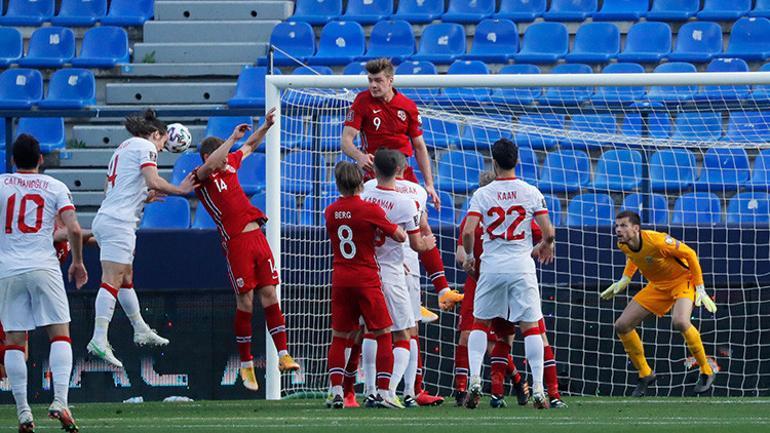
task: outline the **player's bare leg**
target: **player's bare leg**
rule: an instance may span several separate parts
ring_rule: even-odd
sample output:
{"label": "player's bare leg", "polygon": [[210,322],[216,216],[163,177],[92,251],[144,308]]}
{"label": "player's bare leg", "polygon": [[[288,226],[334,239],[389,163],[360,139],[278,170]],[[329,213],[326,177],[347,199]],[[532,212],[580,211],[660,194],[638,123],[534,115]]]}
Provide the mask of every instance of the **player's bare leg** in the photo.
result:
{"label": "player's bare leg", "polygon": [[115,356],[112,348],[108,340],[108,335],[109,325],[112,319],[117,301],[118,295],[118,291],[126,275],[131,273],[132,266],[129,264],[125,264],[108,261],[102,261],[102,282],[95,301],[95,322],[93,336],[87,346],[88,352],[93,355],[102,359],[118,368],[123,368],[122,364]]}
{"label": "player's bare leg", "polygon": [[69,324],[56,324],[45,327],[51,342],[49,361],[53,382],[54,396],[53,401],[49,407],[48,412],[49,417],[59,421],[63,430],[68,433],[77,433],[79,429],[68,407],[68,392],[73,360],[70,335],[69,330]]}
{"label": "player's bare leg", "polygon": [[681,298],[676,300],[675,304],[672,309],[672,324],[675,329],[682,333],[691,354],[698,362],[700,369],[700,373],[698,381],[693,389],[694,393],[699,394],[707,392],[711,387],[716,376],[716,372],[711,366],[708,361],[699,332],[692,324],[690,320],[693,307],[693,300],[685,298]]}
{"label": "player's bare leg", "polygon": [[253,301],[254,293],[252,289],[244,293],[238,293],[236,297],[236,310],[234,322],[234,329],[239,352],[240,364],[240,374],[244,387],[252,391],[257,391],[259,387],[254,368],[253,356],[251,352],[252,327]]}
{"label": "player's bare leg", "polygon": [[633,397],[642,397],[647,395],[647,389],[656,379],[656,375],[650,367],[647,362],[644,355],[644,347],[638,334],[635,330],[643,320],[653,314],[647,310],[635,301],[631,300],[615,323],[615,330],[621,341],[632,363],[639,373],[639,380],[635,389],[632,394]]}
{"label": "player's bare leg", "polygon": [[11,389],[16,405],[19,427],[19,432],[33,432],[35,427],[31,409],[28,403],[27,396],[28,371],[25,359],[24,346],[26,339],[26,332],[18,332],[8,331],[6,334],[6,348],[4,360],[7,375],[11,385]]}
{"label": "player's bare leg", "polygon": [[261,288],[257,290],[264,312],[266,325],[278,352],[279,362],[279,369],[281,372],[292,371],[298,371],[301,367],[292,357],[288,352],[287,341],[287,333],[285,323],[285,319],[280,307],[279,301],[276,294],[276,286],[270,285]]}
{"label": "player's bare leg", "polygon": [[158,335],[156,331],[150,328],[144,320],[142,316],[138,298],[133,285],[133,271],[129,270],[127,274],[124,275],[122,284],[118,293],[118,300],[130,322],[134,330],[134,343],[140,346],[164,346],[169,344],[169,340]]}

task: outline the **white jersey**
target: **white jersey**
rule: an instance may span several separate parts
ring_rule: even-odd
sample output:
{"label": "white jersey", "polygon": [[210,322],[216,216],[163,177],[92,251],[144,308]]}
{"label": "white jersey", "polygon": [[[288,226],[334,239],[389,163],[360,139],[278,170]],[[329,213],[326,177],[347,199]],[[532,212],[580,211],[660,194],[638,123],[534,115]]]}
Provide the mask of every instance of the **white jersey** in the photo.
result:
{"label": "white jersey", "polygon": [[[418,232],[420,215],[414,202],[407,196],[398,192],[394,189],[389,189],[378,186],[375,181],[366,183],[361,198],[378,205],[384,210],[389,221],[401,227],[410,234]],[[383,282],[405,281],[404,260],[404,248],[402,244],[386,236],[386,238],[378,242],[375,249],[376,258],[380,267],[380,274]]]}
{"label": "white jersey", "polygon": [[0,233],[0,279],[37,270],[53,270],[60,273],[59,263],[53,244],[53,234],[55,227],[55,218],[61,212],[75,209],[70,192],[63,183],[47,175],[28,173],[0,174],[0,221],[3,225],[3,229]]}
{"label": "white jersey", "polygon": [[148,193],[146,182],[141,172],[144,167],[151,166],[157,166],[157,149],[153,143],[143,138],[132,137],[121,144],[114,153],[109,163],[107,177],[106,196],[97,214],[103,214],[115,219],[136,225],[140,220]]}
{"label": "white jersey", "polygon": [[[404,194],[416,203],[420,219],[427,210],[427,192],[423,187],[416,183],[403,179],[396,179],[396,188],[397,192]],[[405,265],[407,272],[411,275],[420,276],[420,266],[418,253],[411,248],[407,241],[403,245],[405,260]]]}
{"label": "white jersey", "polygon": [[478,189],[471,198],[468,214],[480,217],[484,230],[483,237],[483,252],[481,256],[481,271],[490,270],[495,273],[534,273],[536,270],[534,261],[531,256],[532,250],[532,236],[531,225],[533,216],[548,212],[543,195],[537,188],[519,179],[509,178],[507,179],[498,179],[486,186]]}

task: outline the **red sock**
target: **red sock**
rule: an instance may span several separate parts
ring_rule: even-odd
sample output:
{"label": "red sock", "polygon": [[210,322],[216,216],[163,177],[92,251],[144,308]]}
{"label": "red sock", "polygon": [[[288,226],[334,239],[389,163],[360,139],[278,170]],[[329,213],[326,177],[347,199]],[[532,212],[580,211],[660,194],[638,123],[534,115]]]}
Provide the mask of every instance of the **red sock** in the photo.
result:
{"label": "red sock", "polygon": [[251,353],[252,325],[251,321],[252,319],[252,313],[243,311],[236,309],[234,324],[234,328],[241,362],[247,362],[253,360],[253,356]]}
{"label": "red sock", "polygon": [[506,375],[513,378],[514,383],[518,383],[522,380],[519,372],[514,362],[511,354],[509,352],[508,357],[508,363],[506,369]]}
{"label": "red sock", "polygon": [[434,286],[434,288],[437,293],[444,289],[449,287],[445,274],[444,266],[440,252],[438,247],[434,247],[434,248],[419,255],[420,260],[424,266],[431,281]]}
{"label": "red sock", "polygon": [[343,385],[345,395],[355,393],[354,388],[359,365],[361,350],[361,345],[348,340],[351,350],[345,369],[345,376]]}
{"label": "red sock", "polygon": [[423,362],[420,347],[419,341],[419,337],[412,337],[417,343],[416,348],[417,346],[417,368],[415,380],[415,384],[414,388],[416,394],[420,394],[423,390]]}
{"label": "red sock", "polygon": [[556,398],[560,399],[560,394],[558,388],[558,381],[555,357],[552,347],[549,344],[544,347],[544,368],[543,372],[545,385],[550,398]]}
{"label": "red sock", "polygon": [[508,366],[508,357],[512,347],[502,340],[498,340],[495,344],[492,351],[490,359],[491,367],[491,393],[494,395],[500,396],[504,395],[504,386],[506,374],[506,370]]}
{"label": "red sock", "polygon": [[327,360],[328,364],[329,379],[332,386],[342,386],[345,373],[345,349],[348,344],[348,340],[341,337],[333,337],[328,352],[328,356]]}
{"label": "red sock", "polygon": [[265,318],[269,334],[270,334],[274,342],[276,348],[279,353],[287,350],[287,340],[285,322],[284,317],[280,309],[280,305],[277,303],[264,308]]}
{"label": "red sock", "polygon": [[463,392],[467,390],[467,386],[469,370],[468,351],[467,346],[463,345],[458,345],[455,349],[455,390],[459,392]]}
{"label": "red sock", "polygon": [[377,373],[377,378],[376,383],[377,389],[384,390],[388,390],[390,386],[390,378],[392,373],[394,360],[393,353],[393,346],[392,335],[389,331],[376,337],[377,345],[376,367]]}

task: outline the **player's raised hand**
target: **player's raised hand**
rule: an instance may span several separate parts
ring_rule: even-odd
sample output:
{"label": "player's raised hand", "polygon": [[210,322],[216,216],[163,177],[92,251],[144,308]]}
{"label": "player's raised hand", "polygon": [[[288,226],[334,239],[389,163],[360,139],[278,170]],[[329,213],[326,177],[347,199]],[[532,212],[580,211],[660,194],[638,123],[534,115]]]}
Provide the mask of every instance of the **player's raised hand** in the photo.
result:
{"label": "player's raised hand", "polygon": [[263,131],[267,131],[275,122],[277,116],[276,112],[276,108],[272,108],[266,113],[265,117],[264,122],[260,127]]}
{"label": "player's raised hand", "polygon": [[438,194],[433,185],[429,185],[431,186],[426,186],[425,189],[434,205],[437,211],[440,210],[441,204],[440,198]]}
{"label": "player's raised hand", "polygon": [[240,124],[236,126],[231,134],[230,138],[235,142],[239,141],[240,139],[244,137],[247,132],[251,129],[251,126],[247,124]]}
{"label": "player's raised hand", "polygon": [[76,288],[79,289],[88,282],[88,276],[86,268],[82,262],[76,263],[73,261],[69,268],[68,272],[68,276],[69,282],[75,282]]}
{"label": "player's raised hand", "polygon": [[619,293],[623,292],[627,287],[630,282],[630,278],[624,275],[620,280],[614,283],[605,290],[600,294],[601,298],[605,300],[610,300]]}
{"label": "player's raised hand", "polygon": [[357,164],[359,168],[365,171],[372,171],[374,166],[374,155],[366,153],[367,154],[362,153],[357,159]]}
{"label": "player's raised hand", "polygon": [[717,306],[708,294],[707,294],[703,285],[696,286],[695,306],[698,307],[704,306],[708,312],[713,313],[717,312]]}
{"label": "player's raised hand", "polygon": [[541,241],[532,251],[532,257],[537,258],[540,264],[549,264],[553,262],[554,256],[554,243],[550,243]]}

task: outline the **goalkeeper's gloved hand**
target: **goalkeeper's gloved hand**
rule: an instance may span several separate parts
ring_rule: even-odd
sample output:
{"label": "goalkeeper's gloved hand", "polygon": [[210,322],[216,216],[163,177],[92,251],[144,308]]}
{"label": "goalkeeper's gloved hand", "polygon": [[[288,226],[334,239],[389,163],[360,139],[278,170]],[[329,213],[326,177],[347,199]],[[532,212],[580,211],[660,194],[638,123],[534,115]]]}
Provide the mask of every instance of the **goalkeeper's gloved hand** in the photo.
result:
{"label": "goalkeeper's gloved hand", "polygon": [[464,295],[455,290],[444,288],[439,293],[439,305],[442,310],[445,311],[451,310],[455,305],[455,304],[463,301]]}
{"label": "goalkeeper's gloved hand", "polygon": [[624,291],[627,287],[630,282],[630,278],[624,275],[620,280],[614,283],[605,290],[600,295],[602,299],[607,300],[611,299],[619,293]]}
{"label": "goalkeeper's gloved hand", "polygon": [[698,307],[705,306],[708,312],[713,313],[717,312],[717,306],[708,294],[706,293],[704,285],[696,285],[695,306]]}

